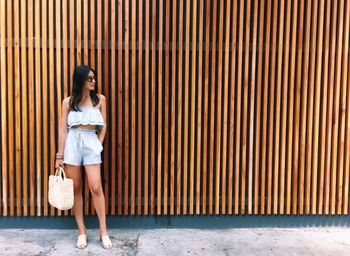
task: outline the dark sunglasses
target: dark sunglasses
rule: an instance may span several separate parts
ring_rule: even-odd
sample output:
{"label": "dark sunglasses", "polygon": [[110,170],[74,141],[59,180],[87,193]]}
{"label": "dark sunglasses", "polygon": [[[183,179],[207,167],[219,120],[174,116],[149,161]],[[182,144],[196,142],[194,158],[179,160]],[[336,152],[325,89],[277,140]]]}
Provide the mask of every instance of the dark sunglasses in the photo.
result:
{"label": "dark sunglasses", "polygon": [[88,82],[92,82],[93,80],[97,81],[97,77],[95,76],[87,76],[86,79]]}

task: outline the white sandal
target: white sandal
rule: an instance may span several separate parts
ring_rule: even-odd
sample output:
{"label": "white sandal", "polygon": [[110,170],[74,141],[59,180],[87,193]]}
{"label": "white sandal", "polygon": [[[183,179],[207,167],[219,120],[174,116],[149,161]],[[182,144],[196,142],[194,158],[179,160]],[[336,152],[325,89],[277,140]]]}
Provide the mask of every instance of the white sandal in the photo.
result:
{"label": "white sandal", "polygon": [[[77,248],[82,249],[86,248],[87,246],[87,234],[80,234],[79,236],[78,234],[77,245],[76,243]],[[86,228],[85,231],[86,233]]]}
{"label": "white sandal", "polygon": [[109,235],[103,235],[101,236],[100,234],[100,240],[102,244],[102,247],[107,250],[113,249],[112,248],[112,243],[109,237]]}

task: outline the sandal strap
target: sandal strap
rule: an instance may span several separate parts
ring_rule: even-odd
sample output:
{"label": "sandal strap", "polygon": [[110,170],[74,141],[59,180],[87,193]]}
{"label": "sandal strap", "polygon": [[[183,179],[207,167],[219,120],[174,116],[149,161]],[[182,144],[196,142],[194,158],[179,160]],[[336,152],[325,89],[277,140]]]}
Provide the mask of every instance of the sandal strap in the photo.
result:
{"label": "sandal strap", "polygon": [[80,245],[86,246],[87,244],[87,235],[85,234],[81,234],[83,235],[78,235],[77,244],[77,246],[82,246]]}
{"label": "sandal strap", "polygon": [[112,244],[112,243],[109,237],[109,235],[105,235],[101,236],[102,243],[103,245],[108,247],[113,245]]}

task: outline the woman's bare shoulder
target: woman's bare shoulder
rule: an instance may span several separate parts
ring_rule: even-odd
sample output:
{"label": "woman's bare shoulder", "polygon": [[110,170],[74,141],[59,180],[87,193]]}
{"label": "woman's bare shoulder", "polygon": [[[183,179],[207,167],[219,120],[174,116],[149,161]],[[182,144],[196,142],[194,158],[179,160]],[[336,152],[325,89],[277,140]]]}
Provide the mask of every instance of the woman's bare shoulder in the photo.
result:
{"label": "woman's bare shoulder", "polygon": [[105,101],[106,99],[104,95],[102,94],[98,94],[98,95],[100,99],[100,100]]}
{"label": "woman's bare shoulder", "polygon": [[69,97],[64,98],[62,102],[62,106],[67,107],[69,106],[69,104],[71,96],[67,96]]}
{"label": "woman's bare shoulder", "polygon": [[99,109],[101,109],[102,105],[104,105],[106,101],[106,99],[104,95],[102,94],[98,94],[98,96],[100,100],[99,104],[98,105]]}

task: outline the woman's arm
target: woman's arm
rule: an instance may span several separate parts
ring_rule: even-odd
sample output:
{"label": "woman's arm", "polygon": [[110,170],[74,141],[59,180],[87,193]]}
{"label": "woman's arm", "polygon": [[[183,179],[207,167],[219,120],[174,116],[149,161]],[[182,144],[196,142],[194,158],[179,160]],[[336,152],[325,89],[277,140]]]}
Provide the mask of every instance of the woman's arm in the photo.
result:
{"label": "woman's arm", "polygon": [[68,131],[67,124],[67,118],[69,107],[69,98],[63,99],[61,113],[61,117],[59,125],[58,147],[56,157],[56,162],[55,166],[56,168],[60,166],[63,167],[63,155],[65,142]]}
{"label": "woman's arm", "polygon": [[106,117],[106,99],[104,95],[100,94],[100,102],[101,100],[100,109],[101,113],[104,120],[104,127],[100,129],[99,129],[98,133],[98,137],[102,144],[106,133],[107,126]]}

